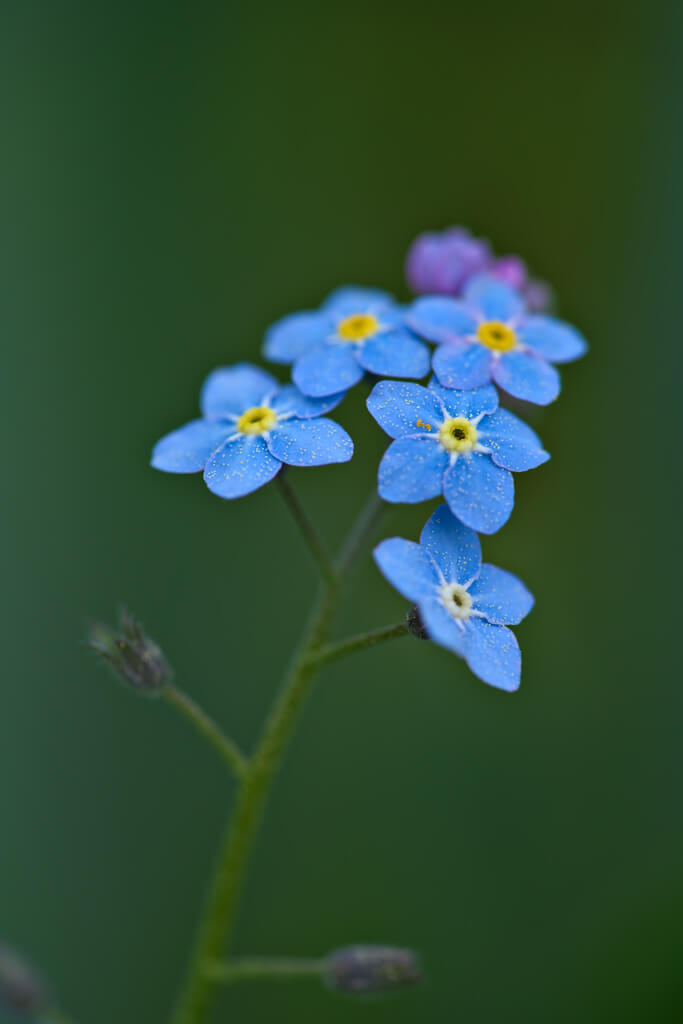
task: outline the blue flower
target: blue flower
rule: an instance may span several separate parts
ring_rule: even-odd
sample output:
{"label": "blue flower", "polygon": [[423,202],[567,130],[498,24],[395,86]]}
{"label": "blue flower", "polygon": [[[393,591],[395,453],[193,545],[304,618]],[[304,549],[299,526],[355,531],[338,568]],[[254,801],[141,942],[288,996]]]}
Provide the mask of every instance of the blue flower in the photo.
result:
{"label": "blue flower", "polygon": [[515,691],[520,684],[521,654],[516,638],[506,625],[519,623],[532,608],[535,599],[518,578],[504,570],[482,562],[479,537],[455,518],[443,504],[436,510],[423,528],[419,544],[399,538],[384,539],[375,549],[374,557],[383,575],[405,598],[416,603],[421,622],[430,639],[465,659],[472,672],[488,684],[507,691]]}
{"label": "blue flower", "polygon": [[377,290],[346,286],[333,292],[318,311],[299,312],[285,317],[267,329],[264,345],[264,355],[271,361],[293,365],[292,378],[303,393],[315,397],[322,397],[353,387],[367,372],[380,376],[422,378],[429,372],[430,356],[428,348],[405,327],[405,314],[390,295]]}
{"label": "blue flower", "polygon": [[223,498],[237,498],[255,490],[274,478],[284,464],[295,466],[314,466],[348,461],[353,455],[353,442],[344,429],[332,420],[318,417],[336,407],[345,395],[339,392],[324,399],[313,399],[303,395],[291,384],[283,386],[266,371],[243,362],[232,367],[219,368],[209,375],[202,389],[200,404],[203,418],[192,421],[161,439],[154,448],[151,462],[154,467],[167,472],[192,473],[204,470],[204,480],[211,491]]}
{"label": "blue flower", "polygon": [[442,386],[465,390],[481,387],[492,380],[503,390],[517,398],[544,405],[553,401],[560,392],[560,375],[552,364],[573,361],[587,351],[586,341],[573,327],[552,317],[527,313],[522,296],[511,287],[489,276],[479,275],[465,289],[463,301],[443,296],[433,296],[417,299],[408,311],[407,322],[417,334],[439,345],[433,357],[433,369]]}
{"label": "blue flower", "polygon": [[491,385],[469,391],[457,391],[444,388],[432,379],[427,389],[416,383],[379,381],[366,401],[368,409],[379,424],[394,439],[381,460],[378,476],[378,492],[388,502],[417,503],[443,494],[453,514],[467,527],[488,534],[496,532],[509,518],[514,502],[514,486],[511,472],[532,469],[550,458],[533,430],[507,410],[499,409],[496,389]]}

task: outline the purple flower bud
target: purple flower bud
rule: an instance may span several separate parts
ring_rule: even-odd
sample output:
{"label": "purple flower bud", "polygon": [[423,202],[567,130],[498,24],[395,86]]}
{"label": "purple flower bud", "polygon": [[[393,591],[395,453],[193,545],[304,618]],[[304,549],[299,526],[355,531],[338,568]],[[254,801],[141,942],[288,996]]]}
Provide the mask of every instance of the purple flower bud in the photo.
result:
{"label": "purple flower bud", "polygon": [[0,1006],[23,1015],[31,1015],[45,1008],[47,1003],[45,987],[42,981],[28,963],[10,948],[0,945]]}
{"label": "purple flower bud", "polygon": [[96,625],[91,628],[88,645],[99,654],[112,668],[120,680],[130,685],[136,690],[152,694],[158,692],[170,681],[172,673],[160,648],[144,633],[141,623],[125,609],[120,614],[120,631],[104,625]]}
{"label": "purple flower bud", "polygon": [[406,276],[410,289],[417,294],[444,294],[459,297],[472,276],[484,272],[490,273],[524,294],[529,311],[539,312],[548,310],[552,302],[552,292],[545,283],[531,278],[525,263],[520,257],[513,255],[496,258],[486,240],[473,237],[464,227],[453,227],[439,233],[433,232],[424,233],[417,237],[409,249],[406,260]]}
{"label": "purple flower bud", "polygon": [[544,282],[530,277],[525,263],[519,256],[509,255],[496,260],[489,269],[492,274],[522,293],[525,298],[528,310],[532,312],[545,312],[549,310],[552,304],[552,292],[549,286]]}
{"label": "purple flower bud", "polygon": [[406,278],[411,289],[417,294],[458,294],[471,276],[487,269],[493,259],[489,244],[484,240],[475,238],[464,228],[454,227],[439,233],[424,233],[417,237],[409,249],[406,260]]}
{"label": "purple flower bud", "polygon": [[332,953],[327,957],[326,978],[328,985],[334,990],[350,994],[364,994],[380,992],[416,984],[422,980],[422,975],[417,965],[416,955],[410,950],[385,947],[359,946],[341,949]]}
{"label": "purple flower bud", "polygon": [[513,255],[509,255],[495,260],[491,265],[489,269],[492,274],[518,291],[523,291],[527,285],[529,280],[527,268],[524,262],[520,257]]}

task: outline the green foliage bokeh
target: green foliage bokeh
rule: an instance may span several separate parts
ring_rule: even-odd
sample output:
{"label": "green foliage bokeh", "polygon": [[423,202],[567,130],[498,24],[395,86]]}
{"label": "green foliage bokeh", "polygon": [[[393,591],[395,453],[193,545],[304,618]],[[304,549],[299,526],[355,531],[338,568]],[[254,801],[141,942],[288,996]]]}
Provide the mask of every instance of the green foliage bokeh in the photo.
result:
{"label": "green foliage bokeh", "polygon": [[[0,933],[38,961],[78,1021],[162,1021],[179,983],[205,882],[232,793],[221,764],[165,706],[137,700],[110,681],[81,644],[85,619],[110,618],[124,600],[166,650],[178,678],[246,746],[251,745],[307,608],[315,574],[274,488],[229,505],[211,496],[198,478],[173,478],[147,468],[156,438],[194,415],[201,379],[217,364],[258,357],[263,328],[284,312],[316,304],[335,285],[355,281],[404,294],[402,256],[417,231],[464,222],[503,252],[518,251],[557,288],[561,313],[581,326],[593,345],[589,358],[565,370],[561,400],[532,418],[553,460],[517,481],[517,507],[507,528],[484,544],[485,558],[520,574],[536,594],[537,608],[517,631],[524,651],[523,688],[514,696],[493,692],[445,652],[407,639],[328,670],[319,682],[271,802],[242,905],[238,952],[314,955],[354,941],[402,944],[421,950],[427,985],[391,999],[353,1004],[306,983],[241,988],[223,996],[217,1020],[326,1022],[666,1021],[683,1015],[678,956],[683,940],[680,665],[673,608],[678,595],[673,481],[680,340],[671,298],[679,289],[681,216],[674,202],[679,154],[680,33],[674,4],[392,3],[83,3],[5,4],[0,45],[4,140],[1,248],[4,442],[2,702],[0,716]],[[332,543],[371,487],[385,441],[356,396],[338,414],[357,442],[350,465],[291,474]],[[399,618],[404,604],[369,564],[360,571],[340,629],[368,628]],[[430,510],[392,510],[386,530],[413,538]]]}

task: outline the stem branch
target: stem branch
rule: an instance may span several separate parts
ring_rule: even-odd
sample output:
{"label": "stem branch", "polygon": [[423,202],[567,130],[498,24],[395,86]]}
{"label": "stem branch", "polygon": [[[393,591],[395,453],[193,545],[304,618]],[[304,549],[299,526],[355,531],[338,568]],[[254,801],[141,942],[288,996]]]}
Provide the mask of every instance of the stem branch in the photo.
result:
{"label": "stem branch", "polygon": [[[172,1024],[199,1024],[204,1020],[214,998],[218,971],[223,981],[236,979],[234,963],[242,964],[240,977],[255,976],[256,969],[273,971],[276,961],[264,960],[227,961],[227,967],[216,967],[230,948],[241,891],[252,847],[261,821],[263,809],[284,752],[319,668],[327,661],[403,634],[407,629],[401,624],[332,645],[325,646],[340,593],[340,582],[376,523],[382,504],[375,493],[366,505],[352,529],[336,566],[331,560],[318,534],[284,475],[280,473],[277,479],[280,489],[321,571],[323,585],[297,653],[263,729],[252,758],[245,762],[235,807],[220,849],[187,979],[172,1017]],[[318,962],[309,960],[307,968],[320,971]]]}
{"label": "stem branch", "polygon": [[324,973],[326,962],[324,958],[244,957],[210,963],[205,968],[205,973],[217,983],[232,983],[237,981],[272,980],[319,977]]}
{"label": "stem branch", "polygon": [[361,510],[346,539],[336,563],[336,569],[340,577],[345,575],[357,557],[366,539],[376,527],[385,507],[382,500],[378,495],[375,489]]}
{"label": "stem branch", "polygon": [[283,687],[265,724],[254,754],[249,763],[238,793],[236,806],[219,854],[217,864],[187,981],[172,1019],[173,1024],[197,1024],[204,1019],[215,993],[215,980],[205,973],[205,965],[219,960],[231,940],[242,884],[253,842],[261,820],[263,807],[286,746],[317,671],[317,665],[309,659],[311,652],[322,644],[327,634],[338,596],[338,586],[328,582],[318,600],[298,653],[286,678]]}
{"label": "stem branch", "polygon": [[190,697],[172,684],[167,684],[161,692],[167,701],[179,710],[213,746],[227,763],[238,778],[244,777],[247,769],[247,760],[234,742],[226,736],[209,715]]}
{"label": "stem branch", "polygon": [[288,506],[325,580],[331,584],[335,584],[337,577],[337,572],[324,544],[311,520],[300,502],[287,477],[286,471],[281,471],[276,478],[280,492]]}
{"label": "stem branch", "polygon": [[310,659],[319,669],[323,665],[360,651],[408,634],[409,630],[405,621],[347,638],[341,641],[327,644],[310,653]]}

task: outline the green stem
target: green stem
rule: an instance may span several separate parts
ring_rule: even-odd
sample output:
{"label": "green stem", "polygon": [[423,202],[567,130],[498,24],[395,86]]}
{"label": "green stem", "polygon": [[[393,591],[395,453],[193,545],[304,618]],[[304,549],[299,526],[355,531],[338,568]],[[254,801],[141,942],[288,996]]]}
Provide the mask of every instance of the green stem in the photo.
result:
{"label": "green stem", "polygon": [[224,734],[218,726],[202,708],[190,697],[172,684],[167,684],[161,692],[167,701],[181,712],[194,726],[214,747],[227,763],[238,778],[244,777],[247,769],[247,760],[234,742]]}
{"label": "green stem", "polygon": [[[280,473],[277,478],[282,495],[289,506],[321,570],[324,584],[299,648],[279,694],[264,726],[254,754],[248,762],[237,795],[236,804],[219,853],[187,979],[172,1017],[171,1024],[201,1024],[209,1010],[215,995],[215,966],[230,948],[240,896],[250,854],[260,823],[265,802],[287,745],[318,670],[324,662],[342,655],[324,647],[339,598],[341,579],[359,552],[366,537],[375,526],[382,504],[376,495],[367,503],[351,531],[336,568],[284,475]],[[349,653],[387,637],[342,642]],[[391,636],[402,635],[396,627],[390,627]],[[313,655],[321,649],[323,657],[317,660]]]}
{"label": "green stem", "polygon": [[172,1024],[197,1024],[205,1018],[215,994],[215,982],[206,968],[221,958],[232,937],[241,889],[251,848],[260,823],[264,804],[284,751],[316,674],[317,667],[310,657],[311,653],[325,641],[340,590],[329,581],[318,600],[298,653],[263,730],[238,792],[237,802],[220,851],[187,981],[172,1019]]}
{"label": "green stem", "polygon": [[366,539],[370,535],[377,525],[385,507],[384,503],[374,489],[372,494],[361,510],[344,544],[336,564],[336,570],[340,577],[346,573],[359,554]]}
{"label": "green stem", "polygon": [[245,958],[233,958],[227,961],[219,961],[206,967],[206,972],[216,983],[232,983],[237,981],[268,980],[287,980],[301,978],[321,977],[325,971],[326,963],[325,958],[243,957]]}
{"label": "green stem", "polygon": [[409,630],[406,622],[401,622],[347,638],[341,641],[328,644],[312,652],[310,658],[317,668],[348,655],[408,634]]}
{"label": "green stem", "polygon": [[276,478],[281,493],[291,512],[325,580],[331,584],[335,584],[337,577],[337,572],[324,544],[312,522],[300,502],[289,482],[286,469],[283,469]]}

